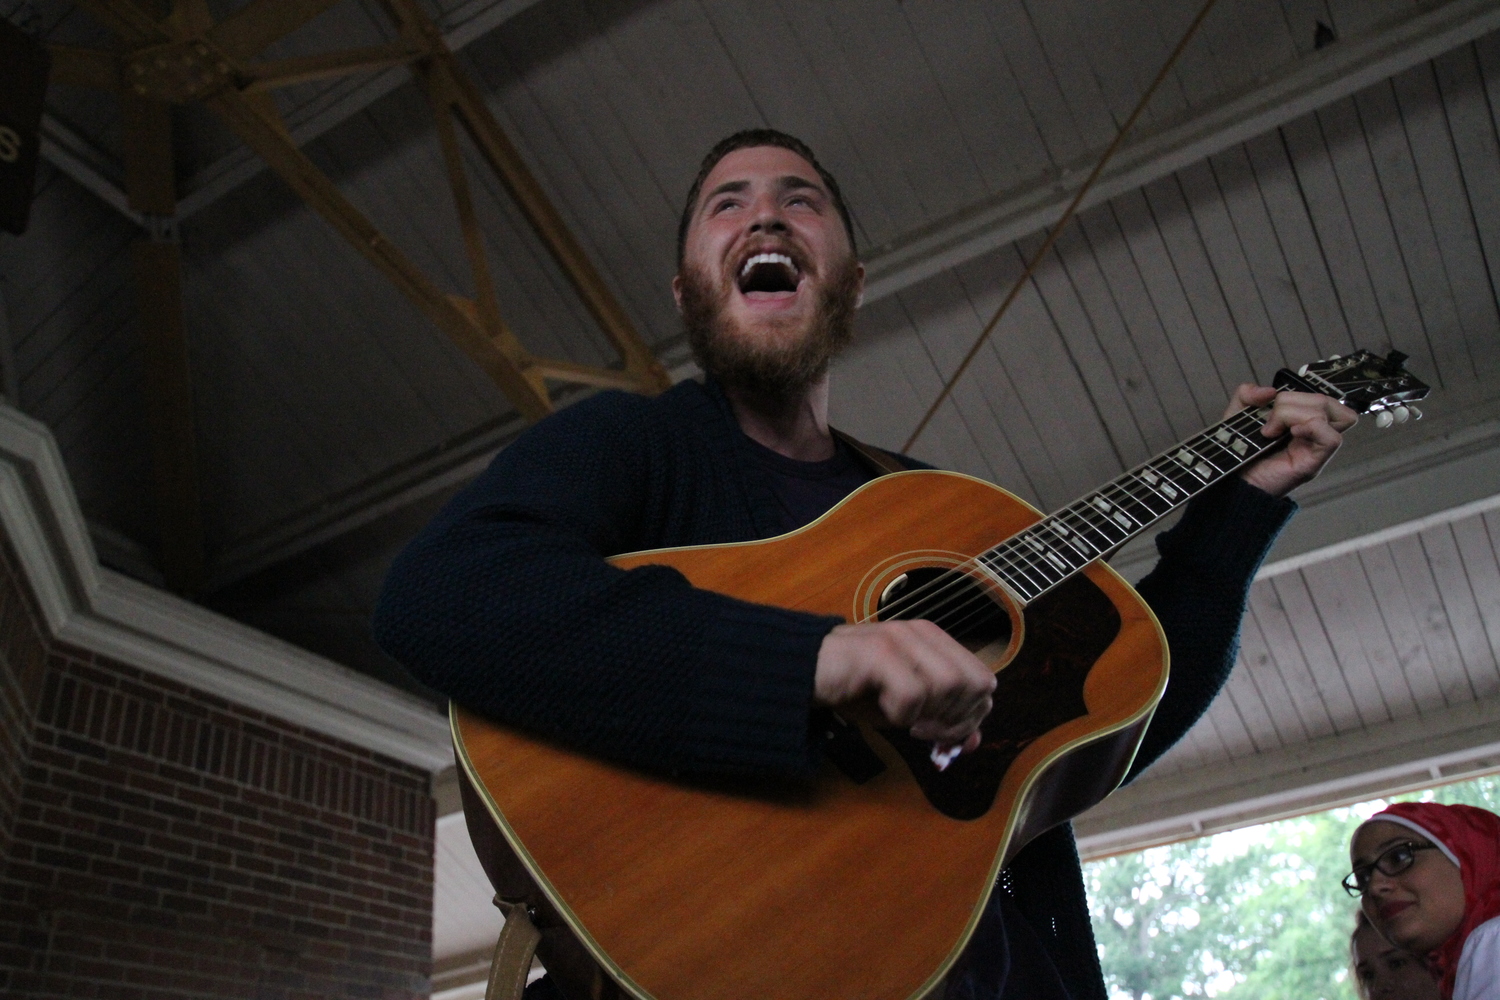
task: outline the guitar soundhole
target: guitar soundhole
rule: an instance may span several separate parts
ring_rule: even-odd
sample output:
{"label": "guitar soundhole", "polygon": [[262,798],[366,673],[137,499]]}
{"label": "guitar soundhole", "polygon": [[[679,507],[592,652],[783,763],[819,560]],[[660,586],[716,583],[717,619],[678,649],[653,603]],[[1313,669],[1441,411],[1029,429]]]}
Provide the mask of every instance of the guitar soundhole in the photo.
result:
{"label": "guitar soundhole", "polygon": [[1004,649],[1011,637],[1012,623],[1007,611],[988,590],[970,575],[942,567],[928,567],[909,570],[888,584],[878,603],[876,617],[882,621],[904,619],[926,619],[934,622],[972,651],[993,647]]}
{"label": "guitar soundhole", "polygon": [[[959,756],[946,770],[939,771],[930,760],[931,744],[913,739],[905,730],[887,727],[877,730],[902,757],[933,808],[959,821],[975,819],[988,813],[1008,768],[1032,742],[1065,723],[1089,713],[1082,692],[1094,664],[1119,634],[1122,617],[1107,595],[1086,576],[1073,577],[1026,607],[1024,615],[1024,642],[1010,663],[998,673],[993,710],[981,726],[983,737],[979,750]],[[891,593],[891,607],[899,610],[900,596]]]}

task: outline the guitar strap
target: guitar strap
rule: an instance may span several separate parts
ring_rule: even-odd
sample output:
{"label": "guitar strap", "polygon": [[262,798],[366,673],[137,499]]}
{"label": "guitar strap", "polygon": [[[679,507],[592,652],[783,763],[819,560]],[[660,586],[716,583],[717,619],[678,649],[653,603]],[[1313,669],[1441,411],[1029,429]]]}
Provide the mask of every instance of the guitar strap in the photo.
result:
{"label": "guitar strap", "polygon": [[496,894],[493,902],[505,915],[505,922],[496,945],[485,993],[485,1000],[522,1000],[536,947],[540,939],[540,934],[531,919],[524,902],[507,900]]}
{"label": "guitar strap", "polygon": [[[523,902],[507,900],[497,895],[493,902],[505,914],[505,922],[495,948],[484,1000],[522,1000],[532,961],[540,936]],[[831,433],[851,449],[878,475],[907,471],[905,466],[887,453],[868,445],[837,429],[830,427]]]}
{"label": "guitar strap", "polygon": [[880,475],[908,471],[908,468],[894,457],[879,449],[865,444],[838,429],[830,427],[831,434],[850,448]]}

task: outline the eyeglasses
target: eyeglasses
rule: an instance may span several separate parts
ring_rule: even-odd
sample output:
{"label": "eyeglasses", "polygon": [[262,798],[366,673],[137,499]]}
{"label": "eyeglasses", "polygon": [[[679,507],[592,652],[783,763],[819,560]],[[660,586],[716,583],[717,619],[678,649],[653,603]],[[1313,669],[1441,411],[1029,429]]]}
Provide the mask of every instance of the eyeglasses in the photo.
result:
{"label": "eyeglasses", "polygon": [[1385,850],[1370,863],[1355,866],[1351,873],[1342,880],[1342,885],[1349,895],[1357,897],[1368,891],[1372,873],[1377,870],[1387,876],[1396,876],[1408,870],[1415,863],[1417,851],[1438,849],[1435,845],[1402,842]]}

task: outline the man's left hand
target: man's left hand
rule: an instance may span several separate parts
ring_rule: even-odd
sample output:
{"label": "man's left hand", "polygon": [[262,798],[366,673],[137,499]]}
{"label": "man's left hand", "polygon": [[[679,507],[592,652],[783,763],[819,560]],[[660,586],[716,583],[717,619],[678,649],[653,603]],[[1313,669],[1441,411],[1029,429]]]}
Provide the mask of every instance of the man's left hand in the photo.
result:
{"label": "man's left hand", "polygon": [[1226,412],[1226,417],[1244,408],[1271,405],[1271,412],[1262,429],[1263,436],[1273,439],[1290,432],[1291,439],[1286,446],[1246,466],[1240,474],[1243,479],[1273,496],[1280,497],[1315,477],[1341,445],[1343,432],[1359,420],[1356,412],[1331,398],[1320,394],[1282,391],[1269,387],[1242,384],[1236,391]]}

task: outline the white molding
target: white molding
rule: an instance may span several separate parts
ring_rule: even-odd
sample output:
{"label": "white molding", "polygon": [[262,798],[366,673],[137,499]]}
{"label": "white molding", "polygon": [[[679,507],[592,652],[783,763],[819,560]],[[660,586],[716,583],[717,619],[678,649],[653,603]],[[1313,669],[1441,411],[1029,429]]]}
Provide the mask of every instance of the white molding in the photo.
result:
{"label": "white molding", "polygon": [[1361,536],[1267,563],[1257,573],[1256,580],[1264,579],[1292,572],[1348,554],[1384,544],[1446,524],[1450,524],[1500,508],[1500,492],[1453,508],[1410,520]]}
{"label": "white molding", "polygon": [[43,114],[40,130],[40,154],[52,165],[135,225],[145,228],[146,220],[144,214],[131,208],[126,193],[110,174],[119,172],[108,158],[75,131],[50,114]]}
{"label": "white molding", "polygon": [[[1154,133],[1141,133],[1127,140],[1084,199],[1081,210],[1143,186],[1500,28],[1500,3],[1495,0],[1452,0],[1360,37],[1348,38],[1298,59],[1276,75],[1261,80],[1251,89]],[[874,301],[1054,224],[1093,166],[1103,148],[1062,170],[972,205],[873,250],[866,263],[865,302]]]}
{"label": "white molding", "polygon": [[1146,777],[1120,790],[1074,821],[1083,856],[1095,858],[1297,815],[1500,771],[1500,697],[1318,739],[1302,744],[1160,778]]}
{"label": "white molding", "polygon": [[447,721],[435,707],[416,697],[171,595],[99,566],[90,538],[56,445],[44,425],[0,403],[0,524],[15,550],[47,626],[54,638],[304,727],[435,772],[452,765]]}

